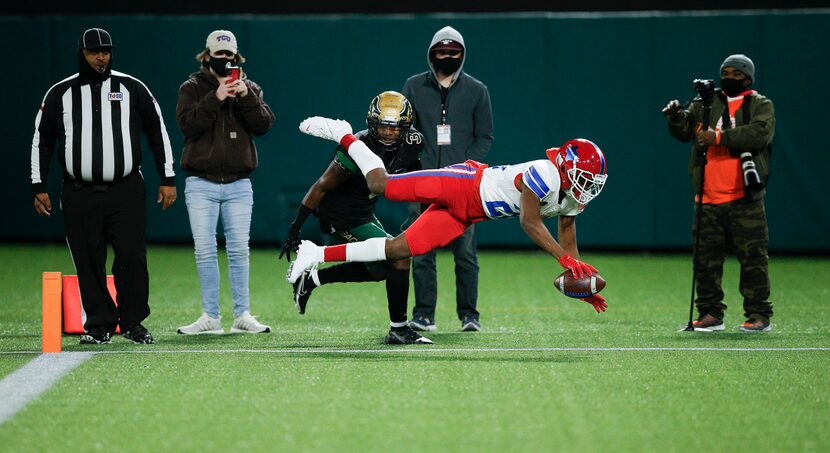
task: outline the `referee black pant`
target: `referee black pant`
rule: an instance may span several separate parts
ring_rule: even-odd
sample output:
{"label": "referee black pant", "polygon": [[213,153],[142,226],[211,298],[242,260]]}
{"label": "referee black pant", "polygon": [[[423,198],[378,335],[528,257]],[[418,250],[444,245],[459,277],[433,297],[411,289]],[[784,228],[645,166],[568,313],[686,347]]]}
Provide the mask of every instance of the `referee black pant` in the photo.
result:
{"label": "referee black pant", "polygon": [[[120,325],[122,333],[143,321],[150,313],[148,301],[149,293],[149,282],[146,257],[146,227],[145,186],[142,176],[137,172],[122,180],[108,186],[94,186],[87,184],[78,184],[70,180],[64,183],[61,200],[61,209],[63,213],[67,240],[77,273],[82,303],[86,316],[84,326],[87,331],[96,327],[104,327],[114,332],[115,326]],[[108,292],[106,282],[107,243],[112,245],[114,253],[112,272],[117,292],[117,308]]]}

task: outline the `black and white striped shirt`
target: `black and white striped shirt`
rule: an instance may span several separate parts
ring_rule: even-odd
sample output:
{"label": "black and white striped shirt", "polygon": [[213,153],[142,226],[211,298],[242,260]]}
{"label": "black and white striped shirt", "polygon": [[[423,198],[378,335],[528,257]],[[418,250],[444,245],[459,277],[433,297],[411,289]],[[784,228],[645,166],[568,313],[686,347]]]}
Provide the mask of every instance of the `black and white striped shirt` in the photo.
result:
{"label": "black and white striped shirt", "polygon": [[159,106],[147,87],[139,80],[121,72],[111,71],[111,76],[96,85],[85,82],[76,74],[52,86],[47,92],[35,120],[35,129],[31,151],[31,180],[34,194],[44,192],[52,154],[57,150],[59,161],[67,177],[83,183],[102,184],[116,182],[141,169],[141,132],[145,133],[163,185],[174,186],[174,178],[172,149]]}

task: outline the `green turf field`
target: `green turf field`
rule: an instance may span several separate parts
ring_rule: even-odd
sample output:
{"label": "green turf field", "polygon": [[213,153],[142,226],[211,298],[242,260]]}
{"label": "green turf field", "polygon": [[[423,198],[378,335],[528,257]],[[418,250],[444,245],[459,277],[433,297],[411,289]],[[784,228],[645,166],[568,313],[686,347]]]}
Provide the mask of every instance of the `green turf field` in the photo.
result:
{"label": "green turf field", "polygon": [[[0,451],[224,451],[247,450],[316,451],[377,451],[399,449],[446,451],[830,451],[830,292],[830,258],[771,257],[775,317],[771,334],[740,334],[735,327],[743,321],[734,258],[727,263],[724,281],[727,298],[727,331],[720,333],[677,333],[687,321],[691,274],[689,256],[586,253],[584,259],[600,269],[607,282],[608,313],[596,314],[589,305],[560,295],[551,286],[560,266],[540,252],[482,252],[479,306],[483,331],[463,334],[455,315],[451,253],[439,253],[440,295],[435,345],[394,347],[381,344],[388,322],[383,284],[332,285],[315,290],[305,316],[296,314],[284,275],[287,264],[276,260],[276,250],[257,249],[252,252],[252,312],[275,330],[269,335],[180,336],[174,330],[199,316],[199,290],[190,247],[154,247],[149,250],[152,316],[144,323],[157,339],[156,345],[134,345],[117,336],[111,345],[80,346],[75,336],[64,336],[63,351],[100,351],[0,426]],[[40,348],[40,272],[74,273],[65,246],[0,246],[0,379],[35,358]],[[223,283],[223,321],[227,330],[233,317],[226,279]]]}

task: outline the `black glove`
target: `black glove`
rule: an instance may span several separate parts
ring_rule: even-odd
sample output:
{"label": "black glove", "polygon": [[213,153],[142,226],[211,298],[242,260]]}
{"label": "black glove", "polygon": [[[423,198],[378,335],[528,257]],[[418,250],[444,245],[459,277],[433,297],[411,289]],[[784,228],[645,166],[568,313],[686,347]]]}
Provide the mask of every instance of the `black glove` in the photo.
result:
{"label": "black glove", "polygon": [[295,221],[292,223],[288,233],[287,239],[284,241],[282,249],[278,259],[282,259],[283,256],[286,256],[287,261],[291,263],[291,253],[296,251],[300,243],[300,232],[301,228],[308,216],[312,213],[311,209],[302,204],[301,204]]}
{"label": "black glove", "polygon": [[282,249],[278,259],[281,259],[285,255],[288,262],[291,262],[291,253],[296,251],[299,245],[300,241],[300,228],[302,227],[295,222],[293,222],[289,230],[287,239],[284,241]]}

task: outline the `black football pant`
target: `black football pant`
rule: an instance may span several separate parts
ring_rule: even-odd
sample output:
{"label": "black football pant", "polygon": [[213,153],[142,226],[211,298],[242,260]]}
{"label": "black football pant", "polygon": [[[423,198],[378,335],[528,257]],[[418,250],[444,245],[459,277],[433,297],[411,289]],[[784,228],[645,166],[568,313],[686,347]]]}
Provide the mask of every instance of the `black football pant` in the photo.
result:
{"label": "black football pant", "polygon": [[[455,259],[456,291],[456,310],[459,320],[463,320],[469,316],[479,320],[480,314],[477,309],[479,266],[477,256],[477,251],[475,231],[475,224],[468,226],[463,234],[451,242],[450,246]],[[425,254],[413,258],[413,268],[412,272],[414,284],[415,302],[413,309],[413,318],[420,317],[428,318],[434,322],[438,296],[436,257],[437,250],[433,250]]]}
{"label": "black football pant", "polygon": [[[120,325],[122,333],[143,321],[150,313],[148,302],[149,284],[146,256],[146,238],[145,186],[141,175],[136,173],[117,183],[107,186],[78,185],[71,181],[64,182],[61,200],[61,209],[63,213],[67,240],[77,273],[82,303],[86,316],[84,326],[87,331],[96,327],[104,327],[113,331],[116,325]],[[117,308],[110,296],[106,284],[107,244],[111,244],[114,252],[112,272],[117,293]]]}

